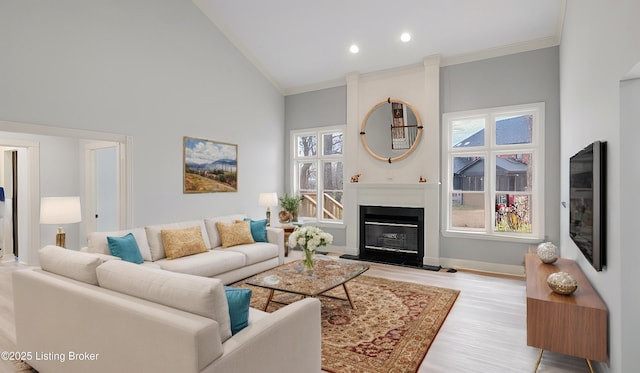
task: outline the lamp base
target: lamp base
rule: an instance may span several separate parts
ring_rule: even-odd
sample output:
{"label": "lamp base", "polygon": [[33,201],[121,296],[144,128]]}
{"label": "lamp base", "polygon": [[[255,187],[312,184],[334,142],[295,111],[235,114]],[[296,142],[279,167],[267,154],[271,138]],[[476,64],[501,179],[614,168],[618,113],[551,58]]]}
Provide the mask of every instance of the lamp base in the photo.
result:
{"label": "lamp base", "polygon": [[56,246],[58,246],[64,248],[65,248],[66,240],[66,234],[63,228],[61,228],[61,227],[57,229],[56,240]]}
{"label": "lamp base", "polygon": [[270,210],[271,209],[267,208],[266,213],[266,225],[269,226],[270,226],[271,216]]}

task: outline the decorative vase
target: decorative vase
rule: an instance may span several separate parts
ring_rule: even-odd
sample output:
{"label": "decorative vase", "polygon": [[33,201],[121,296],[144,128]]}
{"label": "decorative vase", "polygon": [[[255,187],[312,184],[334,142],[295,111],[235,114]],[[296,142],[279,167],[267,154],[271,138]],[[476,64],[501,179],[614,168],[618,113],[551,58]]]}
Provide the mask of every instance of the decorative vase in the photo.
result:
{"label": "decorative vase", "polygon": [[550,264],[554,263],[558,258],[558,253],[557,246],[550,242],[546,242],[538,245],[537,250],[537,254],[543,263]]}
{"label": "decorative vase", "polygon": [[570,275],[565,272],[558,272],[550,274],[547,278],[547,283],[552,290],[556,293],[564,295],[570,295],[577,289],[578,285],[577,281]]}
{"label": "decorative vase", "polygon": [[288,211],[284,210],[281,210],[278,215],[280,224],[281,223],[287,223],[291,221],[291,215]]}
{"label": "decorative vase", "polygon": [[315,265],[314,258],[314,250],[308,249],[305,244],[303,248],[304,257],[302,262],[303,266],[303,272],[308,274],[312,274],[314,270]]}

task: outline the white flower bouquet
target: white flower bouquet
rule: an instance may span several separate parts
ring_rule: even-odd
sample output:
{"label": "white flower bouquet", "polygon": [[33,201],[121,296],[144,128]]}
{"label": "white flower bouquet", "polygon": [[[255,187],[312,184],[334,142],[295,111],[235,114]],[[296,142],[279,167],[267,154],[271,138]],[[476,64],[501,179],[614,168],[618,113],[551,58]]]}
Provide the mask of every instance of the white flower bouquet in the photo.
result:
{"label": "white flower bouquet", "polygon": [[289,237],[288,243],[291,248],[299,246],[302,248],[305,256],[303,260],[303,265],[305,269],[312,270],[314,266],[313,256],[317,248],[331,244],[333,240],[333,236],[331,234],[324,232],[319,228],[314,226],[302,226],[296,228]]}

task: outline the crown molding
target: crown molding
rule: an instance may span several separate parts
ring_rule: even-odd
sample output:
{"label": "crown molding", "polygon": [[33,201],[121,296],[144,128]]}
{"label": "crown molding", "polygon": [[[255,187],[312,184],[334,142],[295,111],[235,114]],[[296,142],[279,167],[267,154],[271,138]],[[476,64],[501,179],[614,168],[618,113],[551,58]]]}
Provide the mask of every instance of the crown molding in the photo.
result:
{"label": "crown molding", "polygon": [[471,62],[509,55],[519,53],[540,49],[557,46],[559,45],[559,36],[551,36],[525,42],[512,44],[504,46],[476,51],[471,53],[447,57],[443,57],[441,60],[441,66],[447,66]]}
{"label": "crown molding", "polygon": [[287,96],[302,93],[343,86],[347,84],[345,79],[336,79],[334,80],[326,81],[322,82],[299,86],[291,87],[282,89],[281,91],[284,96]]}

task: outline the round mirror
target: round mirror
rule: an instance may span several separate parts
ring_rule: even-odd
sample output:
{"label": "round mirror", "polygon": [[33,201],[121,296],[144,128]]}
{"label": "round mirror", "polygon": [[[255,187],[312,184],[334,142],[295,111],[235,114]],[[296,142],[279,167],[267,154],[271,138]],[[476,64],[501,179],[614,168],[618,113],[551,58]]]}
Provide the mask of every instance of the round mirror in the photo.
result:
{"label": "round mirror", "polygon": [[371,108],[363,120],[360,132],[362,142],[367,152],[376,159],[390,163],[406,158],[417,146],[421,137],[423,128],[421,118],[417,110],[410,104],[400,99],[389,98],[378,103]]}

